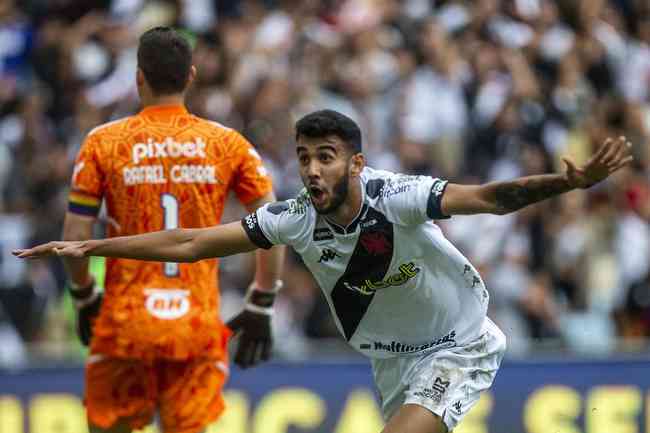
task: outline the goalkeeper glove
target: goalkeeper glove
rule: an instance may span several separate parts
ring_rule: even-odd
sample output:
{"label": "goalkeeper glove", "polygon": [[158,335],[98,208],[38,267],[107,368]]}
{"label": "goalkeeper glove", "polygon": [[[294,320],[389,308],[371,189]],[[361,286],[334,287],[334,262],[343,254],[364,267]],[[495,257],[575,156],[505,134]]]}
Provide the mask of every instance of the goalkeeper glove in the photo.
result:
{"label": "goalkeeper glove", "polygon": [[72,297],[76,312],[76,332],[83,345],[88,346],[92,336],[92,326],[96,317],[98,316],[101,306],[103,294],[95,290],[95,280],[93,279],[90,285],[84,287],[76,286],[73,282],[69,282],[68,286]]}
{"label": "goalkeeper glove", "polygon": [[272,346],[271,318],[273,314],[273,304],[276,295],[283,285],[282,281],[277,280],[272,290],[264,291],[258,289],[255,283],[250,285],[246,295],[244,310],[228,322],[227,326],[234,332],[235,337],[239,336],[239,342],[236,350],[235,363],[243,369],[254,366],[262,361],[267,361],[270,357]]}

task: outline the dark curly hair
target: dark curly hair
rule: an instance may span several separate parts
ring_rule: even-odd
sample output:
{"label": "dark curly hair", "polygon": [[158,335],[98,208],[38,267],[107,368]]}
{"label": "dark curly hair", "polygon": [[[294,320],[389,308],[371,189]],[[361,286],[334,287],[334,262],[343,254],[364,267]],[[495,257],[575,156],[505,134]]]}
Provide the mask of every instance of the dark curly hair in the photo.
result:
{"label": "dark curly hair", "polygon": [[324,109],[306,115],[297,121],[295,126],[296,134],[296,141],[302,136],[313,138],[323,138],[332,135],[336,136],[342,140],[346,145],[351,154],[362,153],[362,136],[359,126],[350,118],[334,110]]}

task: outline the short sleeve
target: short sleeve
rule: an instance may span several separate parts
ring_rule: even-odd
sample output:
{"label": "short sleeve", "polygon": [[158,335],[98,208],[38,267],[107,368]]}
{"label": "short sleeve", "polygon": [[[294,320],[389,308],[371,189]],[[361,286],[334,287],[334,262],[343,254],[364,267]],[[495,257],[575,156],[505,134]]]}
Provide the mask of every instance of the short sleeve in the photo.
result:
{"label": "short sleeve", "polygon": [[376,206],[388,215],[392,220],[405,225],[420,224],[429,220],[446,219],[450,216],[443,214],[441,206],[443,197],[448,181],[442,179],[422,176],[395,175],[388,178],[381,178],[368,181],[366,189],[370,198],[376,200]]}
{"label": "short sleeve", "polygon": [[69,201],[68,210],[73,213],[88,216],[96,216],[100,208],[103,195],[104,196],[105,174],[101,166],[100,148],[99,150],[100,141],[96,135],[90,135],[85,140],[80,149],[75,161],[71,182],[71,189],[69,195]]}
{"label": "short sleeve", "polygon": [[267,170],[264,166],[261,157],[251,144],[240,134],[233,131],[235,138],[235,145],[237,149],[238,159],[233,183],[232,187],[239,200],[244,204],[247,204],[265,196],[272,191],[272,180]]}
{"label": "short sleeve", "polygon": [[294,246],[297,241],[300,237],[306,224],[307,215],[305,206],[295,199],[290,200],[268,203],[242,219],[242,224],[251,241],[260,248],[268,249],[275,245],[281,244]]}

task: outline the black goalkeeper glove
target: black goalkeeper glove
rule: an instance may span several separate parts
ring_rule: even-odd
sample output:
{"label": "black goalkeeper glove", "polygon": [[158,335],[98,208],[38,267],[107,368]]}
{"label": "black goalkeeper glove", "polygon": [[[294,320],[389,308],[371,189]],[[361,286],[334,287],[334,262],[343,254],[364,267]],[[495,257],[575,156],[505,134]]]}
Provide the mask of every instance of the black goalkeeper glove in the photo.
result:
{"label": "black goalkeeper glove", "polygon": [[273,312],[273,304],[276,295],[283,285],[279,279],[271,291],[262,291],[257,288],[254,283],[249,287],[245,300],[246,304],[244,310],[229,321],[227,325],[239,339],[234,362],[239,366],[245,369],[254,366],[263,361],[267,361],[270,357],[273,342],[272,338],[271,319]]}
{"label": "black goalkeeper glove", "polygon": [[101,292],[96,291],[94,278],[92,282],[88,287],[77,287],[71,281],[68,285],[76,311],[76,332],[83,345],[88,346],[92,336],[92,328],[94,320],[98,316],[101,306],[103,296]]}

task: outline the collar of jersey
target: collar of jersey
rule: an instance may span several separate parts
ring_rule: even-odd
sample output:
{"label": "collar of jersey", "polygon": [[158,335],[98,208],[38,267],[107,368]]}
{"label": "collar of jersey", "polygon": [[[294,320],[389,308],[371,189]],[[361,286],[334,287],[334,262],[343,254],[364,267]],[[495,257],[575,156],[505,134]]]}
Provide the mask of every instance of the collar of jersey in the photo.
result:
{"label": "collar of jersey", "polygon": [[178,104],[167,104],[163,105],[154,105],[146,107],[141,110],[140,114],[155,114],[159,113],[172,114],[187,114],[188,112],[185,106]]}
{"label": "collar of jersey", "polygon": [[354,233],[357,227],[366,214],[368,208],[367,204],[363,203],[362,207],[359,213],[351,223],[345,227],[342,226],[336,223],[331,221],[327,217],[323,217],[329,226],[338,234],[344,235]]}
{"label": "collar of jersey", "polygon": [[359,223],[365,216],[367,212],[368,207],[366,201],[366,194],[364,182],[360,178],[359,180],[361,184],[362,200],[362,204],[361,208],[356,216],[351,223],[344,227],[330,220],[325,216],[323,218],[332,229],[338,234],[349,234],[354,233]]}

